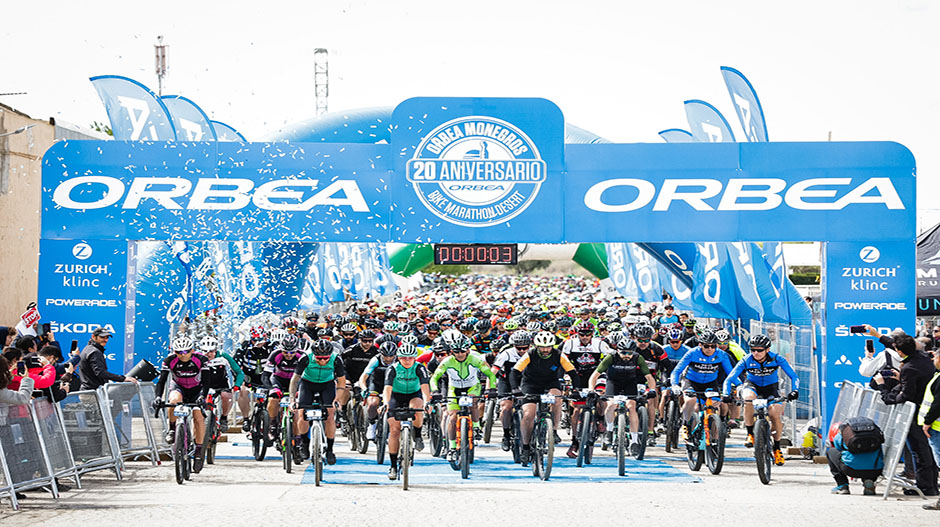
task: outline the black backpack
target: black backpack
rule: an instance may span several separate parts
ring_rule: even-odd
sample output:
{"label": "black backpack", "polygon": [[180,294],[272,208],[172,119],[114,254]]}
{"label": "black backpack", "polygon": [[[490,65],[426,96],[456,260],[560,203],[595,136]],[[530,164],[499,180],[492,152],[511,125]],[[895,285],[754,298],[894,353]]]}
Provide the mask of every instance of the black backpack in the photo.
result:
{"label": "black backpack", "polygon": [[840,427],[843,443],[850,453],[854,454],[874,452],[880,450],[881,446],[885,441],[884,436],[882,431],[872,419],[865,417],[853,417],[846,420]]}

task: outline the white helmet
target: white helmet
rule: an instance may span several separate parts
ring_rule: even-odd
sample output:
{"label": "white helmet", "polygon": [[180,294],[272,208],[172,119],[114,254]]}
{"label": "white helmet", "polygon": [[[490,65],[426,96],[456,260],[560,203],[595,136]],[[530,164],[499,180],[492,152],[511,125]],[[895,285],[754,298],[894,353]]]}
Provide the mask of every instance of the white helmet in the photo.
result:
{"label": "white helmet", "polygon": [[219,342],[217,338],[211,335],[205,337],[201,339],[200,344],[200,350],[206,353],[217,350],[219,346]]}
{"label": "white helmet", "polygon": [[270,341],[274,344],[280,344],[283,339],[290,334],[286,330],[278,328],[271,330],[270,337]]}
{"label": "white helmet", "polygon": [[539,331],[535,336],[533,340],[533,344],[538,347],[554,347],[556,341],[555,336],[551,333],[547,331]]}
{"label": "white helmet", "polygon": [[193,351],[195,343],[191,338],[185,335],[177,337],[172,343],[171,348],[173,352],[184,352]]}

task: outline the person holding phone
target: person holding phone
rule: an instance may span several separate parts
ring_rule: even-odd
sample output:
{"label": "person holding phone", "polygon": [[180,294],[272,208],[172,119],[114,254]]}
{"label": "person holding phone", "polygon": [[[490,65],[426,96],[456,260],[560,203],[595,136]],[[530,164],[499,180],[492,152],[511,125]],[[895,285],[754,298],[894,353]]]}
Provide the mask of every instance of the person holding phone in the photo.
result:
{"label": "person holding phone", "polygon": [[875,353],[874,341],[866,339],[866,347],[858,369],[859,374],[872,379],[876,384],[883,384],[877,380],[882,379],[893,387],[899,380],[898,373],[902,358],[895,349],[894,340],[890,335],[882,335],[874,326],[866,324],[857,327],[851,326],[855,332],[876,338],[883,348],[881,352]]}
{"label": "person holding phone", "polygon": [[9,388],[14,378],[14,372],[20,373],[17,370],[25,372],[25,364],[19,368],[15,365],[12,365],[4,356],[0,356],[0,406],[11,405],[21,405],[29,403],[34,386],[34,381],[27,376],[22,378],[16,391]]}

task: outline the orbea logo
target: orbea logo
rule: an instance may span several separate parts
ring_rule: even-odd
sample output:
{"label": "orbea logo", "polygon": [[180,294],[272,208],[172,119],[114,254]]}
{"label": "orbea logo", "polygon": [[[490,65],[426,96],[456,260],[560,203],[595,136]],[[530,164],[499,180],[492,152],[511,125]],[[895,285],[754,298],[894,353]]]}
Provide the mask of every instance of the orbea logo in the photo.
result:
{"label": "orbea logo", "polygon": [[85,260],[89,258],[92,254],[92,249],[90,245],[84,242],[81,242],[72,247],[72,253],[74,257],[80,260]]}
{"label": "orbea logo", "polygon": [[439,126],[429,133],[416,149],[415,155],[406,165],[407,176],[420,200],[432,213],[450,223],[470,227],[486,227],[506,222],[523,212],[534,200],[546,175],[546,166],[533,142],[520,130],[505,121],[488,117],[470,116],[452,120]]}
{"label": "orbea logo", "polygon": [[860,251],[859,256],[862,261],[866,263],[873,263],[877,261],[880,257],[880,251],[876,247],[870,246],[866,246]]}

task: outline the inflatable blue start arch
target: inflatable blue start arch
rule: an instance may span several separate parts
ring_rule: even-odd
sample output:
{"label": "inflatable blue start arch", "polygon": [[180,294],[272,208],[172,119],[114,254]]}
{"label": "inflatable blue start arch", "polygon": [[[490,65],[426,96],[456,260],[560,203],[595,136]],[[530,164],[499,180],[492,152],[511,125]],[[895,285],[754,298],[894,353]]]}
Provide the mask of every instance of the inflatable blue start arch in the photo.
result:
{"label": "inflatable blue start arch", "polygon": [[[847,326],[870,323],[879,327],[913,330],[915,315],[915,163],[911,153],[896,142],[607,144],[565,124],[562,113],[551,101],[535,98],[414,98],[397,105],[389,120],[355,135],[369,137],[354,141],[337,128],[325,136],[308,133],[306,142],[178,142],[68,141],[56,143],[44,156],[39,302],[45,318],[71,320],[66,333],[80,334],[94,325],[110,325],[119,333],[108,348],[114,370],[134,364],[133,331],[147,321],[135,320],[135,306],[153,300],[127,287],[136,277],[134,242],[149,240],[178,241],[476,243],[513,242],[538,243],[624,242],[824,241],[822,376],[830,408],[840,382],[857,379],[857,360],[863,355],[864,339],[848,333]],[[300,134],[304,125],[281,135],[287,139]]]}

